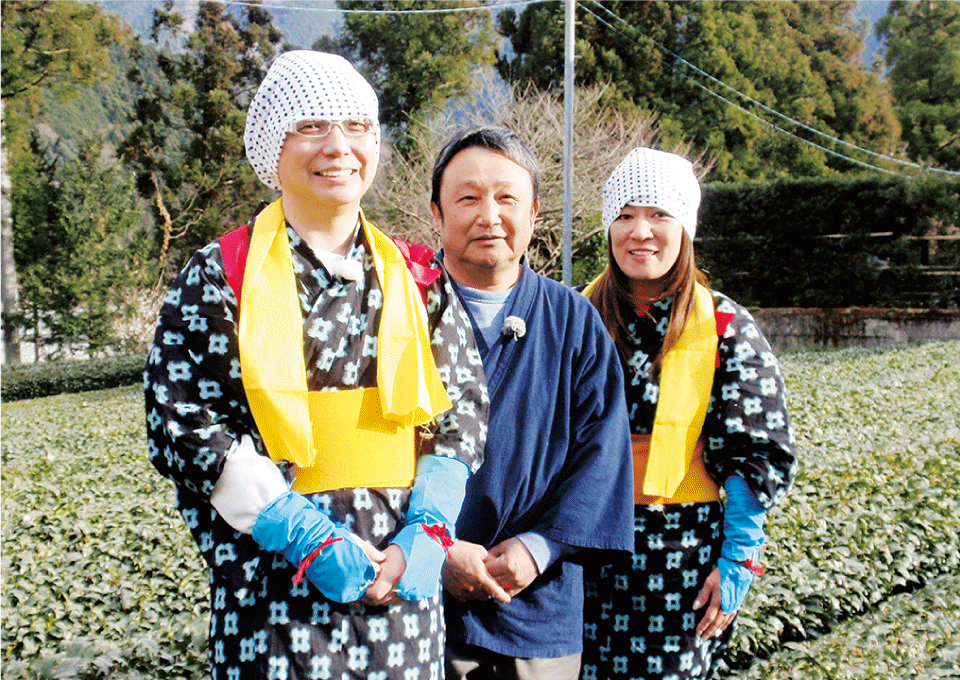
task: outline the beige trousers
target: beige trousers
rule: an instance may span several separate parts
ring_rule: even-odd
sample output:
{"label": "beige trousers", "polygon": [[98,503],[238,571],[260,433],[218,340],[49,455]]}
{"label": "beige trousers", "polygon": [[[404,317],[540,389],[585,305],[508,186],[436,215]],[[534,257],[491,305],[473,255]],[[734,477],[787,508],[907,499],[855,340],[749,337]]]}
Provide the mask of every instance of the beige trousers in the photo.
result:
{"label": "beige trousers", "polygon": [[452,645],[448,644],[446,655],[446,680],[577,680],[581,663],[581,654],[553,658],[518,658],[506,656],[478,647],[469,645]]}

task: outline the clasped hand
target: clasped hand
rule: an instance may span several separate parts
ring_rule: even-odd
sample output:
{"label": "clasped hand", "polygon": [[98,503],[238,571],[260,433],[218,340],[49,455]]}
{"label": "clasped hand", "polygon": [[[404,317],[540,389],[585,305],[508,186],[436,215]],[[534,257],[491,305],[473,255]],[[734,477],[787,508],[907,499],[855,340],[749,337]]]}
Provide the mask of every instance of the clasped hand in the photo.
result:
{"label": "clasped hand", "polygon": [[533,557],[521,541],[514,537],[497,544],[488,550],[478,544],[458,540],[449,548],[442,574],[442,582],[445,590],[460,601],[486,601],[492,599],[505,603],[522,591],[540,574]]}
{"label": "clasped hand", "polygon": [[397,586],[406,568],[406,562],[402,551],[397,545],[389,545],[382,551],[376,551],[375,555],[368,554],[374,562],[377,572],[376,579],[360,600],[363,604],[374,606],[382,606],[391,604],[400,599],[397,593]]}

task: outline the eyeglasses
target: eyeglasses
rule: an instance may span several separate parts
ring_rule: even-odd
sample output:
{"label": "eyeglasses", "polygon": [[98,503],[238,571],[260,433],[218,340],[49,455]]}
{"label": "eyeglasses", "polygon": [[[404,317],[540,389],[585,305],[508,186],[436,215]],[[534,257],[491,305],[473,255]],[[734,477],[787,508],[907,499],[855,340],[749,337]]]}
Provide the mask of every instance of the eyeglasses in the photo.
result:
{"label": "eyeglasses", "polygon": [[374,127],[374,122],[368,119],[358,119],[332,120],[294,120],[288,126],[287,131],[308,138],[321,138],[327,136],[336,125],[346,137],[360,137],[370,132]]}

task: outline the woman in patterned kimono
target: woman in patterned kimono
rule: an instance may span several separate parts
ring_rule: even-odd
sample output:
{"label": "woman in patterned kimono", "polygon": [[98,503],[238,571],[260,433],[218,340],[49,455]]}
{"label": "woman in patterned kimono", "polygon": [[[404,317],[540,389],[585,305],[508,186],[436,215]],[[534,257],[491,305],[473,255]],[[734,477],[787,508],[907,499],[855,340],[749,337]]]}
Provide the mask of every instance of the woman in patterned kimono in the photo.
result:
{"label": "woman in patterned kimono", "polygon": [[[614,170],[603,191],[603,222],[607,235],[609,261],[605,271],[584,290],[601,314],[618,348],[626,377],[626,393],[634,451],[635,553],[632,560],[603,566],[586,575],[585,640],[582,680],[708,678],[714,673],[720,651],[732,635],[732,623],[756,574],[763,573],[759,563],[765,512],[788,493],[796,468],[781,371],[770,347],[747,310],[719,292],[710,290],[695,264],[693,246],[701,190],[691,163],[677,155],[638,147]],[[725,490],[727,504],[721,504],[719,487]]]}
{"label": "woman in patterned kimono", "polygon": [[356,70],[339,56],[294,50],[274,61],[250,106],[244,132],[248,158],[262,181],[282,196],[244,226],[195,253],[166,297],[146,368],[145,388],[150,458],[159,471],[175,483],[178,507],[211,570],[210,648],[214,680],[358,678],[384,680],[441,678],[444,640],[438,578],[462,503],[466,479],[481,463],[488,405],[480,360],[467,317],[445,277],[383,235],[365,219],[359,205],[376,172],[380,139],[377,96]]}

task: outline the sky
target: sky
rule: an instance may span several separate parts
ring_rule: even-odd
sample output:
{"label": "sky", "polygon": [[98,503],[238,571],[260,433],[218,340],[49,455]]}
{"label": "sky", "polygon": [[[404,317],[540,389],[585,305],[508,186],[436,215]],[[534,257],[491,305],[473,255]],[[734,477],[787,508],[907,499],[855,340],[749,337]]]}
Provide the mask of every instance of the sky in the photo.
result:
{"label": "sky", "polygon": [[[854,14],[856,19],[866,19],[871,27],[886,13],[890,0],[860,0]],[[875,36],[872,27],[865,37],[865,49],[863,55],[863,62],[868,69],[879,47],[879,44]]]}

